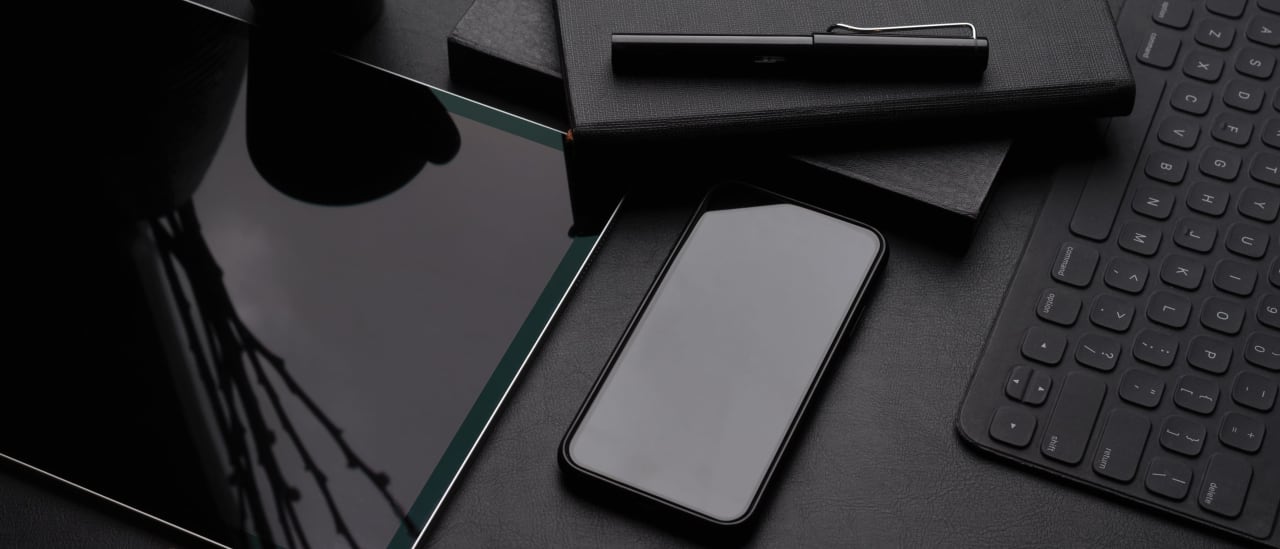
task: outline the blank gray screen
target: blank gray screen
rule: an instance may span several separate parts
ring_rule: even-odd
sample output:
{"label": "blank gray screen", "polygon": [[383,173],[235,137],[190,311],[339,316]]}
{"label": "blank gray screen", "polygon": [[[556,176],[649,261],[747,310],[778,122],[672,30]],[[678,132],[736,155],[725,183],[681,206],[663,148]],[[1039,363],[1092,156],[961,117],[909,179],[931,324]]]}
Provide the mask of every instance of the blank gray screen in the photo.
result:
{"label": "blank gray screen", "polygon": [[746,515],[791,424],[878,253],[879,239],[869,230],[790,203],[708,211],[700,217],[645,310],[569,444],[570,459],[581,467],[727,523]]}

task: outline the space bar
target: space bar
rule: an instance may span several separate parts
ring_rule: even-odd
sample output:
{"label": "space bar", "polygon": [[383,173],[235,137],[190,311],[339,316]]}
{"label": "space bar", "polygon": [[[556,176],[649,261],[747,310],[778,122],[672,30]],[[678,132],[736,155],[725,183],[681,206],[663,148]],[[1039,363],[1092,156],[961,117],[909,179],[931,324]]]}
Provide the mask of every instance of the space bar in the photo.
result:
{"label": "space bar", "polygon": [[1155,111],[1161,100],[1165,85],[1162,80],[1155,88],[1144,93],[1141,87],[1135,98],[1134,108],[1130,115],[1112,120],[1103,142],[1105,154],[1095,161],[1070,223],[1070,230],[1078,236],[1104,242],[1109,234]]}

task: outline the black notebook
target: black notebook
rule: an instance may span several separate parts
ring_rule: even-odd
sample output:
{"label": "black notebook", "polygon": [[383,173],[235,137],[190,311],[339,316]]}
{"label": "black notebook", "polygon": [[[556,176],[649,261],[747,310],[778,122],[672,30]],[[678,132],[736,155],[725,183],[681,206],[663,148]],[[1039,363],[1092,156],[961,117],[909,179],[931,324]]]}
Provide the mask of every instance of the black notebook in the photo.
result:
{"label": "black notebook", "polygon": [[[797,154],[786,161],[798,165],[799,173],[868,185],[964,220],[972,221],[979,216],[1010,145],[1009,139],[986,137],[979,139],[960,138],[927,143],[919,142],[880,147],[863,145],[856,151]],[[451,78],[496,89],[511,89],[540,101],[563,101],[564,89],[561,77],[561,63],[553,0],[477,0],[451,32],[448,45]]]}
{"label": "black notebook", "polygon": [[[1128,114],[1135,90],[1107,4],[1102,0],[713,0],[693,2],[686,0],[555,0],[574,138],[581,143],[661,142],[676,139],[766,138],[773,140],[807,138],[837,130],[916,127],[958,135],[996,119],[1025,121],[1027,116],[1104,116]],[[873,79],[834,79],[790,77],[653,76],[614,75],[610,61],[610,33],[745,34],[810,35],[838,22],[868,27],[969,21],[990,43],[989,65],[980,81]],[[856,65],[832,70],[857,71]]]}

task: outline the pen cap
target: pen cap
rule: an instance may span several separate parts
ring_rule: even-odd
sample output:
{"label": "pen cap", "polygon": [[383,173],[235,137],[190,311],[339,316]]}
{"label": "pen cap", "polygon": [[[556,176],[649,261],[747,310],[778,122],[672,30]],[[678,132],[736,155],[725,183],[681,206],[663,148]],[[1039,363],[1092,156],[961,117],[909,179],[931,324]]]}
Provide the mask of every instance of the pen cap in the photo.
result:
{"label": "pen cap", "polygon": [[963,38],[870,34],[848,34],[820,33],[813,35],[813,44],[817,54],[834,71],[855,71],[854,78],[860,70],[875,71],[878,75],[889,71],[906,76],[926,78],[937,75],[978,77],[984,72],[988,62],[988,41],[985,37]]}

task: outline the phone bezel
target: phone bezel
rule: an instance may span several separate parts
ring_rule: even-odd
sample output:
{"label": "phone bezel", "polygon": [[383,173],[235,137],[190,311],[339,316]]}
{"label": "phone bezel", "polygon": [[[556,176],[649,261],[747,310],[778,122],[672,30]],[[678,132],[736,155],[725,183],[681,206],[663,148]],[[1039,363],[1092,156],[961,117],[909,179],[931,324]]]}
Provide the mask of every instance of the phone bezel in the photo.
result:
{"label": "phone bezel", "polygon": [[[791,440],[835,354],[859,316],[862,302],[870,286],[878,276],[887,248],[883,235],[873,227],[853,219],[754,185],[739,183],[726,183],[714,186],[704,195],[694,213],[686,224],[675,246],[665,259],[663,265],[609,356],[608,360],[576,414],[559,447],[558,460],[564,470],[574,475],[639,498],[647,502],[715,527],[730,528],[746,524],[753,518],[761,500]],[[569,449],[581,423],[630,339],[639,321],[643,317],[662,282],[700,219],[717,195],[732,187],[737,187],[838,219],[866,230],[875,236],[877,244],[874,258],[817,369],[771,460],[768,468],[756,489],[748,506],[740,516],[730,520],[719,519],[647,491],[583,467],[574,461]]]}

